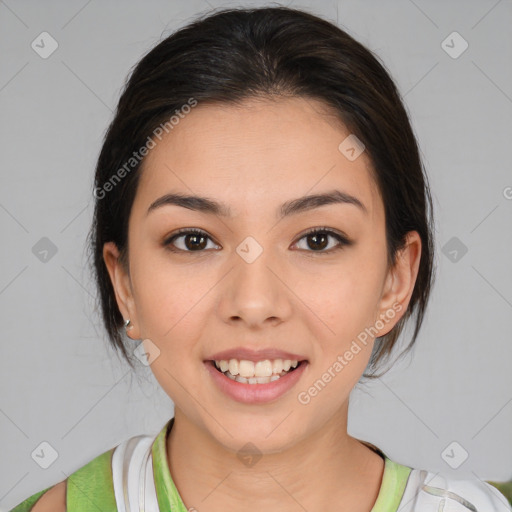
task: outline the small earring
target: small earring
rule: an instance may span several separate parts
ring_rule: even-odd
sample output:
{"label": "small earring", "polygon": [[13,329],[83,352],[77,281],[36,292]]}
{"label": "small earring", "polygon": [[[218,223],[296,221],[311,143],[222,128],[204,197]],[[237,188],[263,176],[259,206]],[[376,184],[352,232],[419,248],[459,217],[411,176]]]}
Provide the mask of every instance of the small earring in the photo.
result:
{"label": "small earring", "polygon": [[125,330],[129,330],[133,328],[133,325],[128,326],[132,322],[130,321],[132,320],[128,319],[126,320],[125,321],[124,326]]}

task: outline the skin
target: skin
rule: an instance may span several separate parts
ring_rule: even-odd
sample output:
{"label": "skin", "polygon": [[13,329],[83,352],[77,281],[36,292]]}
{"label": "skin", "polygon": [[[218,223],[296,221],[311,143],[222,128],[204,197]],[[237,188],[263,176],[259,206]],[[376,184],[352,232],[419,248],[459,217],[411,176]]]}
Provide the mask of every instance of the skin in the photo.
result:
{"label": "skin", "polygon": [[[169,468],[185,505],[201,512],[236,510],[260,511],[269,506],[281,511],[318,510],[335,511],[369,512],[377,498],[384,468],[383,459],[347,432],[349,395],[366,368],[373,348],[373,337],[333,379],[306,406],[298,401],[297,394],[308,389],[350,346],[356,336],[399,303],[401,311],[388,320],[376,336],[387,334],[407,309],[418,271],[422,242],[417,232],[408,233],[407,243],[394,268],[387,268],[384,205],[370,172],[371,162],[366,152],[351,162],[337,148],[350,132],[316,100],[293,97],[273,101],[266,99],[247,99],[242,106],[199,104],[147,154],[129,222],[129,272],[119,264],[117,247],[112,243],[105,244],[103,253],[123,318],[130,318],[135,327],[127,332],[131,338],[145,340],[145,347],[158,347],[159,355],[150,366],[156,378],[175,405],[175,423],[166,443]],[[301,354],[308,360],[308,366],[296,386],[272,403],[253,405],[239,403],[224,395],[213,383],[203,361],[216,352],[239,346],[258,348],[273,347]],[[277,221],[276,211],[284,201],[337,189],[356,196],[367,208],[367,214],[350,204],[330,204]],[[228,204],[235,216],[223,218],[169,204],[146,215],[149,204],[169,191],[205,196]],[[325,227],[343,232],[355,244],[332,250],[339,242],[331,236],[320,250],[302,233],[314,227]],[[199,228],[207,233],[207,247],[199,250],[183,236],[173,242],[176,248],[189,252],[173,253],[162,243],[180,228]],[[236,248],[249,235],[261,245],[263,253],[250,265],[237,254]],[[246,466],[237,458],[237,451],[251,441],[264,456],[253,466]]]}
{"label": "skin", "polygon": [[67,479],[54,486],[42,495],[32,507],[31,512],[66,512],[66,495]]}

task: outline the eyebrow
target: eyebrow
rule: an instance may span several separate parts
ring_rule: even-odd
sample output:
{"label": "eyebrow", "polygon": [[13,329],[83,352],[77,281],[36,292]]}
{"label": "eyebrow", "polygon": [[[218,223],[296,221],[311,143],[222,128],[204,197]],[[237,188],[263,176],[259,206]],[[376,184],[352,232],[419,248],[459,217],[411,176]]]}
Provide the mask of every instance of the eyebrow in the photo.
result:
{"label": "eyebrow", "polygon": [[[357,198],[345,192],[334,190],[329,192],[318,194],[305,196],[283,203],[278,212],[278,217],[283,218],[292,215],[312,210],[325,205],[334,204],[347,204],[354,205],[367,215],[368,211],[364,204]],[[192,210],[227,218],[233,217],[229,207],[210,198],[206,197],[186,195],[178,193],[168,193],[154,201],[148,208],[146,215],[157,209],[167,205],[175,205]]]}

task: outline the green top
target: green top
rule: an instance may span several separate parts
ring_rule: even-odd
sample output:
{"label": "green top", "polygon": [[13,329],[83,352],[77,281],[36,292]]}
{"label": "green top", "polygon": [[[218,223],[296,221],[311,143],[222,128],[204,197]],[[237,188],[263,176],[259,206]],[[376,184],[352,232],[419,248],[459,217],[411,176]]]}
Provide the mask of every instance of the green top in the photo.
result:
{"label": "green top", "polygon": [[[87,510],[102,510],[102,512],[117,512],[117,508],[114,491],[111,462],[114,447],[100,455],[70,475],[67,480],[67,489],[66,500],[68,512],[73,512]],[[151,447],[153,459],[153,472],[158,503],[161,511],[188,512],[186,507],[172,479],[167,461],[166,450],[166,440],[175,419],[171,418],[156,436]],[[370,443],[361,441],[366,445],[379,454],[385,461],[384,471],[380,489],[376,502],[370,512],[396,512],[404,492],[407,481],[412,468],[392,461],[379,449]],[[29,512],[38,499],[52,487],[49,487],[31,496],[9,512]]]}

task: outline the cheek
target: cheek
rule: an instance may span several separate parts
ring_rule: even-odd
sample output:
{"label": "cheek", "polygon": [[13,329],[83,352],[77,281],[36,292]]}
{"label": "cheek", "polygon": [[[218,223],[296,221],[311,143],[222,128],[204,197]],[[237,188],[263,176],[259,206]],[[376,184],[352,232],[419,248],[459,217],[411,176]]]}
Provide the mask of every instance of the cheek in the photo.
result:
{"label": "cheek", "polygon": [[361,253],[354,252],[351,256],[344,259],[342,264],[331,267],[307,279],[297,278],[294,290],[303,300],[309,312],[308,317],[315,318],[324,322],[317,322],[318,326],[315,330],[320,339],[326,339],[349,340],[374,322],[381,291],[381,283],[383,276],[382,262],[373,257],[366,257]]}
{"label": "cheek", "polygon": [[202,316],[201,306],[209,289],[213,286],[208,275],[199,271],[197,266],[184,264],[179,265],[173,264],[160,256],[156,257],[151,257],[146,258],[134,259],[133,266],[133,282],[137,313],[143,331],[141,335],[155,340],[156,343],[167,344],[177,343],[181,345],[186,344],[186,339],[194,339],[194,335],[200,326],[198,319]]}
{"label": "cheek", "polygon": [[199,391],[194,389],[200,355],[197,340],[201,338],[203,319],[207,317],[207,293],[214,283],[209,283],[207,277],[187,266],[171,268],[170,264],[163,264],[155,258],[151,262],[146,260],[137,268],[134,261],[134,292],[137,314],[141,329],[141,338],[151,340],[150,348],[156,356],[151,363],[151,370],[161,386],[175,403],[184,404],[190,399],[190,395],[184,390],[184,386],[191,389],[194,396],[198,395]]}

